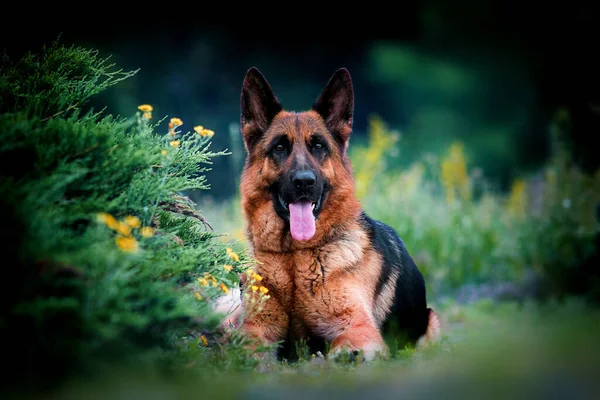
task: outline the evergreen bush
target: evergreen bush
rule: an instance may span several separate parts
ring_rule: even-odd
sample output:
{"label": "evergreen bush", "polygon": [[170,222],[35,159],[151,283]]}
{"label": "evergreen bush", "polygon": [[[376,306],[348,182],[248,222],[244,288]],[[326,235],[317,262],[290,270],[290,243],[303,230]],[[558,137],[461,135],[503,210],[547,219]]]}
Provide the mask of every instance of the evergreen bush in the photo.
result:
{"label": "evergreen bush", "polygon": [[134,75],[138,71],[121,71],[95,51],[75,46],[67,47],[56,42],[37,53],[29,53],[16,62],[4,55],[0,69],[0,209],[4,254],[0,330],[3,345],[12,350],[4,360],[9,367],[3,375],[5,383],[34,386],[53,384],[74,373],[87,373],[106,362],[131,359],[160,360],[162,365],[167,365],[181,338],[193,336],[200,346],[208,344],[202,332],[213,332],[220,318],[210,307],[216,298],[237,284],[237,274],[245,268],[246,256],[227,249],[183,192],[194,189],[210,190],[203,174],[215,158],[229,153],[210,151],[210,137],[215,133],[199,126],[187,133],[181,130],[182,121],[173,117],[166,133],[157,132],[160,123],[152,124],[152,106],[142,105],[132,118],[120,118],[91,110],[88,101],[90,97]]}

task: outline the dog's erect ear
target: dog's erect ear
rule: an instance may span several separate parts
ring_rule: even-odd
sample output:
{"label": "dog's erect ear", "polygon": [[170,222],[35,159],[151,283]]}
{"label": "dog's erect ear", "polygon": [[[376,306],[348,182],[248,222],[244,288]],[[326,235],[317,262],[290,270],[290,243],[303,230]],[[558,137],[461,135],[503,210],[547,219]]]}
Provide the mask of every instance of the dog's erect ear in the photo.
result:
{"label": "dog's erect ear", "polygon": [[342,68],[335,72],[313,106],[313,110],[319,113],[323,118],[328,128],[342,146],[345,152],[352,129],[354,101],[353,87],[349,70]]}
{"label": "dog's erect ear", "polygon": [[260,137],[266,130],[273,119],[282,109],[282,108],[269,84],[261,73],[257,68],[253,67],[247,71],[243,84],[241,96],[241,130],[247,148],[249,149]]}

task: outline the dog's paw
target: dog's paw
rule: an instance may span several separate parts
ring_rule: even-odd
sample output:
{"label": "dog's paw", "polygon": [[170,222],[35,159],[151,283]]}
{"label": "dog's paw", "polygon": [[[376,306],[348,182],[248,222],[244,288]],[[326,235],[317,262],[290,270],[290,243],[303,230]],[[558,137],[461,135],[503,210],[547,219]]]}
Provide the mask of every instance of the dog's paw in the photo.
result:
{"label": "dog's paw", "polygon": [[373,343],[360,347],[362,348],[354,348],[346,346],[341,346],[333,349],[328,353],[328,358],[337,361],[346,361],[350,362],[359,361],[370,362],[378,358],[385,358],[387,355],[387,350],[384,345],[377,343]]}

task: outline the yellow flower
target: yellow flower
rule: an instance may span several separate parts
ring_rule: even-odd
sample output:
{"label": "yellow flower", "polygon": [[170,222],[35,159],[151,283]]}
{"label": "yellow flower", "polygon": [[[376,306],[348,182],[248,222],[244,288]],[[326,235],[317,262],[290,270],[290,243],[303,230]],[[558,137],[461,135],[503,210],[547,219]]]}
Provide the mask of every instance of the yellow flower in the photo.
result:
{"label": "yellow flower", "polygon": [[140,229],[140,233],[142,236],[147,238],[153,236],[154,234],[154,230],[153,228],[148,226],[145,226]]}
{"label": "yellow flower", "polygon": [[183,125],[183,123],[181,119],[179,118],[171,118],[170,121],[170,123],[174,125],[175,127]]}
{"label": "yellow flower", "polygon": [[226,264],[225,263],[224,268],[227,272],[230,272],[232,270],[233,266],[232,265],[228,265]]}
{"label": "yellow flower", "polygon": [[207,137],[212,137],[214,136],[214,132],[213,130],[205,129],[201,126],[197,126],[193,128],[200,136]]}
{"label": "yellow flower", "polygon": [[139,218],[135,216],[129,215],[124,218],[124,222],[130,227],[135,229],[140,227],[141,226],[141,222]]}
{"label": "yellow flower", "polygon": [[129,236],[131,233],[131,228],[128,224],[124,223],[119,223],[115,230],[124,236]]}
{"label": "yellow flower", "polygon": [[116,230],[119,225],[119,223],[111,214],[102,212],[97,214],[97,219],[101,222],[103,223],[111,229],[115,229]]}
{"label": "yellow flower", "polygon": [[229,293],[229,289],[225,284],[221,283],[220,286],[221,290],[226,293]]}
{"label": "yellow flower", "polygon": [[203,334],[200,338],[202,342],[202,343],[204,346],[208,346],[208,342],[205,336]]}
{"label": "yellow flower", "polygon": [[143,104],[139,106],[138,105],[138,109],[143,112],[149,112],[153,111],[153,107],[151,105],[147,104]]}
{"label": "yellow flower", "polygon": [[239,261],[239,256],[231,249],[233,248],[226,248],[226,251],[229,257],[230,257],[236,261],[240,262]]}
{"label": "yellow flower", "polygon": [[443,158],[440,165],[441,171],[441,181],[445,189],[447,202],[449,204],[453,203],[456,199],[458,194],[464,200],[470,200],[471,196],[471,182],[467,171],[466,158],[464,152],[464,144],[461,142],[453,142],[447,153]]}
{"label": "yellow flower", "polygon": [[180,144],[180,140],[174,140],[170,142],[170,145],[173,147],[178,147]]}
{"label": "yellow flower", "polygon": [[161,153],[162,155],[166,155],[167,153],[167,151],[166,150],[162,150]]}
{"label": "yellow flower", "polygon": [[202,296],[197,292],[194,293],[197,300],[202,300]]}
{"label": "yellow flower", "polygon": [[217,282],[216,278],[212,277],[211,276],[211,281],[213,286],[215,287],[217,286]]}
{"label": "yellow flower", "polygon": [[263,277],[258,274],[254,273],[253,276],[254,280],[258,281],[258,282],[262,281]]}
{"label": "yellow flower", "polygon": [[203,137],[213,137],[214,135],[214,131],[207,129],[200,125],[198,125],[193,128],[196,133]]}
{"label": "yellow flower", "polygon": [[376,174],[380,172],[380,169],[383,164],[382,160],[388,152],[392,151],[396,147],[393,145],[394,137],[397,133],[391,131],[379,116],[374,116],[369,119],[368,138],[368,146],[364,148],[363,153],[360,158],[361,162],[356,165],[356,193],[359,198],[364,198],[367,194],[371,184],[375,179]]}
{"label": "yellow flower", "polygon": [[258,286],[254,285],[252,285],[251,288],[253,292],[256,292],[258,290]]}
{"label": "yellow flower", "polygon": [[258,289],[264,294],[268,293],[269,289],[263,286],[262,286]]}
{"label": "yellow flower", "polygon": [[527,205],[527,185],[525,179],[516,179],[513,183],[511,187],[510,194],[508,199],[507,206],[509,214],[514,216],[523,217],[526,215]]}
{"label": "yellow flower", "polygon": [[197,279],[202,286],[206,286],[208,285],[208,281],[204,278],[197,278]]}
{"label": "yellow flower", "polygon": [[117,245],[122,251],[127,252],[137,252],[138,248],[138,244],[135,238],[131,236],[117,236],[115,240]]}

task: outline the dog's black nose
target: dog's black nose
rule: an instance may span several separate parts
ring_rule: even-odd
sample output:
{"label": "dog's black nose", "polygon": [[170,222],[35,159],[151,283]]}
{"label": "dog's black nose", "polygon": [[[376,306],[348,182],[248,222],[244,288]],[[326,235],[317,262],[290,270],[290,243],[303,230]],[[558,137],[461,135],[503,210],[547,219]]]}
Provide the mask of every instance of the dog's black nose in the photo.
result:
{"label": "dog's black nose", "polygon": [[316,176],[312,171],[308,170],[303,170],[295,173],[293,177],[293,182],[296,187],[300,189],[306,189],[310,188],[315,185],[316,180]]}

